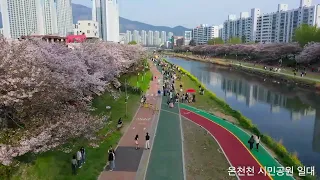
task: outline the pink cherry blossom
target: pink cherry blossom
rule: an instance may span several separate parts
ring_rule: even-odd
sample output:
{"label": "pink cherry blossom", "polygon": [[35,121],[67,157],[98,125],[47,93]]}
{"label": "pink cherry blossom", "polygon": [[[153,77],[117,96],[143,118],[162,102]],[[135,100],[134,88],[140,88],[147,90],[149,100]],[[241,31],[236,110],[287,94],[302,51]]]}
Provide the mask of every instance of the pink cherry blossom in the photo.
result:
{"label": "pink cherry blossom", "polygon": [[[107,91],[116,97],[119,97],[118,91],[114,90],[114,85],[119,86],[121,83],[117,80],[120,75],[130,70],[140,62],[144,54],[144,50],[139,46],[117,44],[100,41],[92,43],[86,43],[80,44],[73,49],[71,49],[64,45],[35,40],[17,41],[9,42],[0,37],[0,122],[12,121],[21,123],[25,126],[14,130],[10,129],[5,126],[1,127],[0,138],[0,163],[7,165],[12,162],[13,157],[19,156],[29,152],[40,152],[48,150],[58,146],[64,143],[69,139],[85,135],[89,136],[93,134],[104,126],[103,119],[99,117],[94,117],[89,114],[92,98]],[[3,139],[8,136],[12,137],[9,139]]]}

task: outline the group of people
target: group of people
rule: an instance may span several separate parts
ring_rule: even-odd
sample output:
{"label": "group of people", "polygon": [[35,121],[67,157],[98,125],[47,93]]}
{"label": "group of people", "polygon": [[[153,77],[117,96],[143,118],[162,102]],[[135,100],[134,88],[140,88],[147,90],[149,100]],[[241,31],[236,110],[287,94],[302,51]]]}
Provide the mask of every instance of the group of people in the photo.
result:
{"label": "group of people", "polygon": [[77,169],[80,168],[82,168],[82,165],[85,163],[86,155],[84,147],[81,147],[77,152],[75,155],[74,154],[71,161],[72,173],[73,174],[75,175],[77,173]]}
{"label": "group of people", "polygon": [[[150,149],[150,136],[148,132],[147,132],[145,136],[145,148],[146,150]],[[139,140],[139,135],[137,134],[134,139],[135,147],[136,150],[140,149]]]}
{"label": "group of people", "polygon": [[250,148],[250,150],[252,150],[254,146],[254,143],[256,143],[256,150],[258,151],[259,150],[260,136],[258,135],[252,135],[248,141]]}

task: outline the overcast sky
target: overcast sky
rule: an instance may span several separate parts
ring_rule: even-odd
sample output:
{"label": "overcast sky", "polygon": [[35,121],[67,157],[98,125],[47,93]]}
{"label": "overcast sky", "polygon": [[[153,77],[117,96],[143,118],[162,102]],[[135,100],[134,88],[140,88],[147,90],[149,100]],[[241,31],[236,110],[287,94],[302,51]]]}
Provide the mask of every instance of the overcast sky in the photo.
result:
{"label": "overcast sky", "polygon": [[[250,8],[260,8],[263,13],[268,13],[276,11],[278,3],[289,4],[289,9],[297,8],[300,4],[300,0],[118,0],[120,4],[120,16],[133,20],[143,22],[154,25],[176,26],[179,25],[185,26],[191,28],[201,24],[220,25],[226,20],[229,14],[235,14],[239,17],[240,12],[250,12]],[[72,0],[73,3],[87,5],[85,6],[91,7],[91,0]],[[313,4],[320,4],[320,0],[313,0]]]}

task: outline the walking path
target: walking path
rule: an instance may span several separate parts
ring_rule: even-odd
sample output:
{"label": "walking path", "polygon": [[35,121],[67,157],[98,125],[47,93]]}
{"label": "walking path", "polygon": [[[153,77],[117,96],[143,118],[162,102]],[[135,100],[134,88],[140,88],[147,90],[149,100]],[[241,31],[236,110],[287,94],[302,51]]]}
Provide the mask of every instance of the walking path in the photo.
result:
{"label": "walking path", "polygon": [[[255,150],[249,150],[247,146],[250,135],[248,134],[240,128],[227,121],[221,119],[204,111],[194,108],[185,104],[180,104],[180,111],[181,115],[197,124],[201,126],[211,133],[220,145],[221,149],[227,158],[229,162],[232,166],[236,168],[238,176],[241,180],[250,180],[257,179],[262,180],[266,179],[283,180],[289,180],[295,179],[286,173],[284,167],[278,163],[276,159],[270,155],[266,149],[261,146],[259,152]],[[250,173],[248,167],[252,168]],[[239,169],[243,170],[239,174]]]}
{"label": "walking path", "polygon": [[[153,133],[156,126],[158,113],[155,113],[152,109],[143,107],[139,107],[134,117],[125,133],[120,140],[115,152],[116,156],[115,161],[115,167],[114,171],[109,171],[108,167],[101,173],[98,179],[101,180],[134,180],[138,176],[144,176],[146,170],[147,162],[149,158],[149,150],[144,150],[145,142],[145,138],[146,132],[149,132],[151,138],[150,143],[151,147],[154,135]],[[150,82],[150,88],[147,92],[147,103],[151,104],[155,107],[160,105],[162,98],[156,96],[158,89],[162,87],[160,86],[157,79]],[[160,77],[160,73],[152,63],[151,65],[151,71],[154,76]],[[139,144],[141,148],[137,150],[135,149],[134,138],[137,133],[139,136]],[[142,179],[138,177],[137,179]]]}

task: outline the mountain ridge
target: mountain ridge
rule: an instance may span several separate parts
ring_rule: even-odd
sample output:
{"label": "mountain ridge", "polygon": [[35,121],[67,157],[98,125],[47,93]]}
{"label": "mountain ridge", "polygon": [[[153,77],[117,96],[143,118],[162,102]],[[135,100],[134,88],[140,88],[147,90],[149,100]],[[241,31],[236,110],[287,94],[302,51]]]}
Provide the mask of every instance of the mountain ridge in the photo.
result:
{"label": "mountain ridge", "polygon": [[[174,35],[179,36],[184,36],[184,31],[187,31],[191,29],[181,26],[170,27],[166,26],[156,26],[141,22],[127,19],[122,17],[121,16],[119,20],[120,22],[120,33],[124,33],[128,30],[131,31],[135,30],[142,31],[140,30],[150,31],[148,30],[155,31],[159,31],[172,32]],[[88,20],[92,19],[92,17],[91,8],[81,5],[72,3],[73,13],[72,11],[73,19],[73,23],[76,24],[78,20]],[[1,11],[0,13],[0,28],[4,27],[3,26],[2,21]]]}

